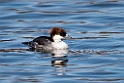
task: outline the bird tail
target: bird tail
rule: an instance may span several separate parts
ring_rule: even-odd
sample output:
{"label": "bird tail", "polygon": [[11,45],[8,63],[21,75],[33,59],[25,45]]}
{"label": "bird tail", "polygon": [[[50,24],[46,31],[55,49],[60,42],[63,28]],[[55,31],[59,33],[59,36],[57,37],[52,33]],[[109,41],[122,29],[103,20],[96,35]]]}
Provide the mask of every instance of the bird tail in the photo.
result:
{"label": "bird tail", "polygon": [[31,41],[29,42],[22,42],[22,44],[27,45],[32,48],[37,48],[38,46],[36,42]]}

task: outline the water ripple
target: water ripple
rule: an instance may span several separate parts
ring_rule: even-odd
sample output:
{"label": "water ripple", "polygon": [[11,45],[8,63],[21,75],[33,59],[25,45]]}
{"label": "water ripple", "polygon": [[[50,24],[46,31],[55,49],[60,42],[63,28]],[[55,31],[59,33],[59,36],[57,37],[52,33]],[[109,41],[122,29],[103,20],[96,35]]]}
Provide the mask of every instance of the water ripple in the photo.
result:
{"label": "water ripple", "polygon": [[[86,82],[84,83],[101,82],[110,82],[123,83],[124,79],[124,72],[123,74],[124,66],[124,25],[124,17],[123,6],[124,8],[123,0],[74,0],[76,1],[68,0],[11,0],[0,0],[0,70],[1,68],[0,75],[0,83],[19,83],[23,82],[27,83],[30,82],[57,83],[61,82],[62,83],[79,83]],[[66,55],[66,57],[60,57],[62,58],[55,57],[50,53],[48,53],[38,50],[31,49],[27,46],[23,45],[22,42],[29,41],[39,36],[44,35],[49,36],[49,29],[56,26],[65,28],[68,34],[73,37],[65,40],[64,40],[69,46],[69,51]]]}

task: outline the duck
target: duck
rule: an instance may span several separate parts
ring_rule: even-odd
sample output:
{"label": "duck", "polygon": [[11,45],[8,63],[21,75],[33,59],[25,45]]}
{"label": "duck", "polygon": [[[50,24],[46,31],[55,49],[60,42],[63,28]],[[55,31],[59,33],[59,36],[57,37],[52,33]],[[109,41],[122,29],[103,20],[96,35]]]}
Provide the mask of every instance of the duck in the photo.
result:
{"label": "duck", "polygon": [[51,28],[49,32],[50,34],[50,36],[40,36],[36,38],[31,41],[27,42],[23,42],[23,44],[28,45],[30,48],[44,50],[64,50],[68,49],[69,46],[62,40],[64,39],[72,37],[67,34],[65,29],[60,27],[54,27],[52,28]]}

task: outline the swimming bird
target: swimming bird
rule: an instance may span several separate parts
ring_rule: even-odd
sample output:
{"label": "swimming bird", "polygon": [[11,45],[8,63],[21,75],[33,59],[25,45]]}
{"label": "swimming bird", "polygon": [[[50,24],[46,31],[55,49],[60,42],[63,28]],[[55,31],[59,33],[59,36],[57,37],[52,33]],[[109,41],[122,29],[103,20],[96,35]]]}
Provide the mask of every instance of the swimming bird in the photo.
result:
{"label": "swimming bird", "polygon": [[54,27],[50,29],[50,37],[46,36],[40,36],[36,38],[29,42],[24,42],[22,43],[31,46],[29,47],[34,49],[49,50],[64,50],[68,49],[68,45],[63,41],[61,41],[65,38],[66,38],[70,37],[63,28],[59,27]]}

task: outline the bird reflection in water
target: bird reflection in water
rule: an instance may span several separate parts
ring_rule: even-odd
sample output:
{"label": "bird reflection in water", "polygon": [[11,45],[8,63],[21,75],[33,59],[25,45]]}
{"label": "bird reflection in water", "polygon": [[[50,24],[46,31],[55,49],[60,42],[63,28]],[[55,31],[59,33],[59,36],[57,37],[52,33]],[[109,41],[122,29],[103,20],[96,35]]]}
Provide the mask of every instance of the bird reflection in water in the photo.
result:
{"label": "bird reflection in water", "polygon": [[51,62],[52,65],[55,69],[56,75],[65,75],[66,71],[66,65],[68,61],[67,55],[68,51],[69,50],[53,50],[52,52],[52,56],[53,60]]}
{"label": "bird reflection in water", "polygon": [[30,49],[30,51],[34,51],[44,53],[51,53],[52,60],[51,61],[51,66],[55,68],[55,71],[56,75],[65,75],[66,71],[67,61],[68,63],[68,57],[67,59],[68,55],[67,57],[68,49],[60,50],[61,49],[58,50],[46,51],[39,49]]}

